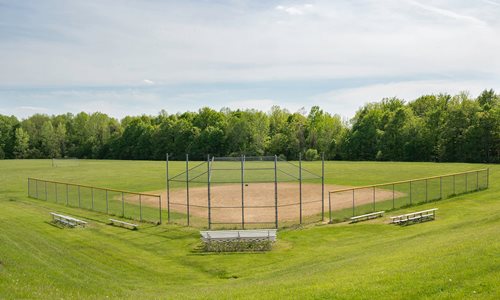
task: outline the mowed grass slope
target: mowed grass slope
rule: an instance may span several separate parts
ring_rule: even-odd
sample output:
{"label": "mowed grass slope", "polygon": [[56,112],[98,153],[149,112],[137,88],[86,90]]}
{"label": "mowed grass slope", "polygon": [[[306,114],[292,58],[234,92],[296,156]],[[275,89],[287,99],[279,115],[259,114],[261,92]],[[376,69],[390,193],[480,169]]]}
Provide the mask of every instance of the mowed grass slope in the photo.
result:
{"label": "mowed grass slope", "polygon": [[[160,226],[142,223],[140,231],[131,231],[107,225],[106,215],[27,198],[27,176],[138,191],[160,190],[164,185],[164,163],[128,161],[81,161],[79,166],[52,168],[49,160],[28,160],[24,161],[0,161],[0,298],[206,298],[211,299],[262,298],[273,299],[292,298],[386,299],[421,298],[461,299],[466,298],[499,299],[500,292],[497,286],[500,281],[500,186],[500,166],[490,166],[490,189],[399,211],[392,214],[435,207],[439,208],[436,221],[404,227],[388,225],[386,218],[357,224],[313,225],[298,229],[287,229],[279,232],[279,241],[270,253],[209,254],[199,253],[199,235],[197,229],[165,224]],[[327,162],[326,167],[327,184],[361,185],[465,171],[486,167],[483,165],[459,164],[340,162]],[[50,224],[50,211],[56,211],[80,217],[91,222],[87,229],[61,229]],[[180,172],[185,165],[181,162],[171,165],[172,172]],[[321,165],[307,162],[306,167],[317,172]]]}

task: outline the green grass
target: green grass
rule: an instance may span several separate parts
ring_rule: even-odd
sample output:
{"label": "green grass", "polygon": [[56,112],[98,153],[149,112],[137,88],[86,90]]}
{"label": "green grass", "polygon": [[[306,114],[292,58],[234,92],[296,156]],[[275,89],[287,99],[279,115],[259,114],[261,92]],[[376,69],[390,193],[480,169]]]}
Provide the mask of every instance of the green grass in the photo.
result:
{"label": "green grass", "polygon": [[[279,231],[279,240],[270,253],[207,254],[199,252],[199,235],[197,229],[172,225],[141,224],[139,230],[132,231],[107,225],[107,216],[100,213],[27,198],[27,176],[136,191],[149,191],[163,189],[165,163],[129,161],[81,161],[79,166],[52,168],[49,160],[0,161],[0,298],[14,299],[25,298],[197,298],[220,299],[255,298],[278,299],[288,298],[345,299],[399,299],[403,298],[454,299],[499,299],[500,292],[497,286],[500,281],[500,186],[500,165],[490,165],[490,189],[481,192],[467,194],[398,211],[397,214],[418,209],[439,207],[436,221],[402,227],[385,224],[386,218],[355,224],[314,225]],[[346,185],[364,185],[458,172],[488,167],[484,165],[462,164],[347,162],[327,162],[326,170],[327,183]],[[86,229],[64,229],[51,225],[49,214],[52,210],[83,218],[91,223]],[[304,166],[315,172],[320,172],[320,164],[307,162]],[[184,163],[172,163],[171,172],[182,172]]]}

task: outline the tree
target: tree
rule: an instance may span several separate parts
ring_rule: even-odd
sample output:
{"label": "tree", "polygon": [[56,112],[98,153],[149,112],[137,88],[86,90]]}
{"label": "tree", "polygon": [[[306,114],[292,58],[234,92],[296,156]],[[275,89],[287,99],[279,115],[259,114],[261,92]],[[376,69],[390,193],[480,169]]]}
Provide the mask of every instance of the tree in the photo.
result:
{"label": "tree", "polygon": [[0,159],[9,158],[14,158],[13,150],[15,139],[15,129],[19,126],[19,122],[16,117],[12,116],[8,117],[9,116],[0,115]]}
{"label": "tree", "polygon": [[29,135],[23,130],[24,129],[20,127],[15,129],[15,134],[14,153],[14,157],[19,159],[26,158],[28,157],[29,141]]}
{"label": "tree", "polygon": [[286,138],[287,145],[286,152],[286,156],[290,159],[298,159],[299,153],[303,153],[305,151],[306,143],[306,134],[307,120],[305,116],[297,112],[289,116],[287,120],[287,125],[284,131]]}
{"label": "tree", "polygon": [[268,147],[269,138],[268,134],[269,130],[269,120],[266,114],[255,110],[249,110],[231,112],[228,118],[228,125],[226,134],[226,138],[230,155],[238,155],[242,154],[253,155],[263,155]]}
{"label": "tree", "polygon": [[164,109],[156,116],[127,116],[120,121],[98,112],[90,114],[83,112],[73,115],[69,113],[55,116],[36,114],[20,122],[14,117],[0,115],[0,158],[45,158],[67,156],[82,158],[164,159],[166,153],[170,153],[172,159],[184,159],[187,152],[191,159],[206,159],[206,153],[217,156],[246,154],[251,155],[277,154],[290,159],[298,159],[300,153],[309,152],[308,157],[314,157],[313,153],[324,153],[327,159],[430,161],[500,162],[500,98],[492,89],[483,91],[477,98],[471,98],[466,92],[453,96],[447,94],[425,95],[407,103],[403,99],[387,98],[375,103],[366,104],[357,111],[355,117],[348,122],[314,105],[308,113],[303,109],[293,113],[274,105],[268,113],[256,110],[231,110],[223,107],[219,112],[205,106],[196,112],[186,112],[169,115]]}
{"label": "tree", "polygon": [[311,161],[318,160],[319,158],[318,151],[315,149],[308,149],[305,153],[305,159],[309,161]]}
{"label": "tree", "polygon": [[382,102],[382,107],[381,130],[381,135],[378,144],[377,160],[398,160],[400,161],[404,159],[404,145],[409,137],[408,125],[413,117],[412,111],[405,106],[404,101],[394,98],[389,99],[384,99]]}
{"label": "tree", "polygon": [[49,120],[43,123],[40,133],[41,143],[41,152],[46,156],[44,157],[55,158],[60,157],[61,153],[60,154],[59,140],[55,132],[52,124]]}
{"label": "tree", "polygon": [[348,152],[347,153],[347,158],[358,160],[374,160],[379,150],[379,141],[383,133],[381,127],[383,112],[380,104],[371,103],[366,105],[358,111],[352,121],[352,128],[346,140]]}

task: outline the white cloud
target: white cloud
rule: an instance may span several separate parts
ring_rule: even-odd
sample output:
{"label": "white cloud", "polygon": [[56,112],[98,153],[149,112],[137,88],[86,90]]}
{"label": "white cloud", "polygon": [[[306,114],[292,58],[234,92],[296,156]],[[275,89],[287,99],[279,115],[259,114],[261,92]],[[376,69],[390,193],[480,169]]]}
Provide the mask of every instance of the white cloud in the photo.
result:
{"label": "white cloud", "polygon": [[499,6],[500,8],[500,3],[494,1],[488,0],[483,0],[483,2],[496,6]]}
{"label": "white cloud", "polygon": [[298,5],[286,6],[280,5],[275,7],[276,10],[285,12],[286,13],[293,16],[294,15],[303,15],[308,12],[312,10],[314,6],[311,4],[305,4],[303,5]]}
{"label": "white cloud", "polygon": [[[457,8],[453,1],[442,1],[439,8],[418,2],[387,1],[382,4],[370,0],[355,4],[348,1],[319,1],[312,4],[283,4],[276,6],[254,8],[249,3],[194,6],[176,3],[174,10],[169,2],[150,2],[140,5],[128,1],[118,8],[111,3],[90,1],[69,3],[67,11],[75,11],[79,18],[71,18],[72,14],[58,14],[60,7],[41,7],[42,21],[53,16],[50,26],[29,27],[34,21],[26,20],[22,28],[29,28],[32,35],[40,34],[42,38],[2,36],[0,83],[4,86],[48,85],[55,86],[82,85],[135,85],[139,82],[147,85],[155,77],[155,85],[178,83],[302,79],[346,78],[384,76],[404,76],[426,73],[482,72],[487,64],[491,73],[500,74],[500,61],[495,50],[500,48],[500,24],[488,13],[492,6]],[[488,14],[487,26],[477,26],[477,19]],[[285,18],[275,11],[304,16],[300,18]],[[463,22],[442,22],[442,16]],[[22,26],[14,21],[9,25],[15,28]],[[37,15],[29,16],[37,21]]]}
{"label": "white cloud", "polygon": [[[357,81],[385,82],[385,87],[360,87],[356,89],[341,89],[333,94],[337,98],[322,98],[333,111],[349,115],[364,102],[370,91],[378,98],[401,94],[409,89],[408,85],[396,84],[385,78],[412,79],[412,89],[426,93],[443,83],[451,84],[455,79],[463,85],[462,89],[489,88],[494,81],[500,82],[500,38],[497,1],[490,0],[480,1],[427,0],[407,1],[392,0],[338,1],[317,0],[307,4],[284,0],[278,3],[247,1],[190,2],[145,1],[70,1],[63,6],[56,2],[36,1],[25,3],[21,8],[13,4],[3,4],[0,14],[4,30],[0,30],[0,102],[15,101],[6,90],[13,89],[23,94],[27,103],[61,100],[65,109],[104,109],[112,114],[154,113],[163,107],[170,112],[196,109],[204,105],[225,106],[230,99],[256,99],[230,103],[235,107],[269,107],[276,103],[293,111],[297,102],[306,103],[316,91],[301,93],[305,99],[287,100],[286,86],[277,84],[286,96],[280,97],[279,92],[254,93],[261,83],[298,82],[332,82],[332,90],[339,87],[337,82]],[[168,94],[167,98],[157,90],[178,85],[223,86]],[[31,93],[30,87],[55,87],[68,93]],[[232,85],[249,87],[235,90],[227,87]]]}
{"label": "white cloud", "polygon": [[426,5],[416,1],[409,1],[409,3],[420,8],[432,13],[454,19],[461,20],[474,23],[483,26],[487,25],[484,21],[480,20],[479,19],[472,16],[464,15],[459,14],[450,10],[444,9],[437,7],[429,5]]}

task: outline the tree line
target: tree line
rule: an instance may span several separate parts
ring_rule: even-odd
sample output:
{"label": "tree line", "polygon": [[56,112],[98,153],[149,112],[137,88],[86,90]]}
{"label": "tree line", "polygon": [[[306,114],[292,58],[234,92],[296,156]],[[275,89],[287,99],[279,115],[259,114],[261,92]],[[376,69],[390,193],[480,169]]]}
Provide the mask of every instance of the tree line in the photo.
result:
{"label": "tree line", "polygon": [[308,160],[319,159],[319,153],[324,153],[326,159],[347,160],[481,162],[500,163],[500,95],[491,90],[485,90],[476,98],[471,98],[466,92],[453,96],[447,94],[425,95],[409,102],[396,98],[386,98],[379,102],[369,103],[360,108],[351,120],[343,121],[339,115],[333,115],[315,106],[308,112],[302,111],[294,112],[275,106],[268,112],[250,109],[246,110],[223,109],[218,111],[205,107],[196,112],[188,112],[172,114],[162,111],[157,116],[127,116],[120,121],[100,112],[56,115],[36,114],[26,119],[20,120],[13,116],[0,115],[0,158],[50,158],[73,157],[78,158],[159,160],[164,159],[166,153],[171,153],[173,159],[184,159],[186,152],[193,159],[205,159],[207,153],[216,156],[265,155],[277,154],[290,160],[297,159],[300,153]]}

